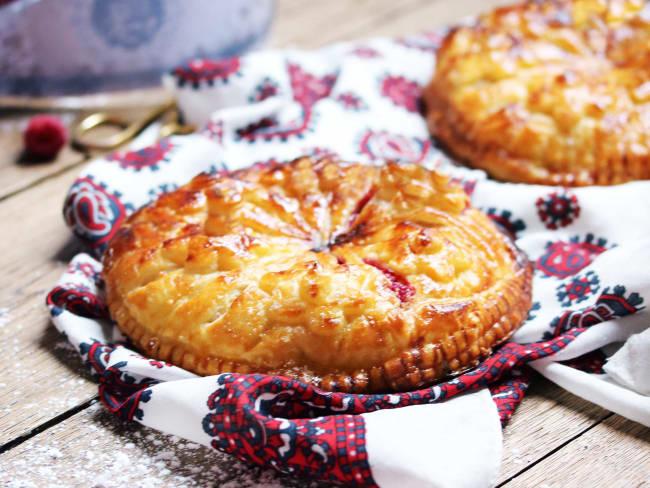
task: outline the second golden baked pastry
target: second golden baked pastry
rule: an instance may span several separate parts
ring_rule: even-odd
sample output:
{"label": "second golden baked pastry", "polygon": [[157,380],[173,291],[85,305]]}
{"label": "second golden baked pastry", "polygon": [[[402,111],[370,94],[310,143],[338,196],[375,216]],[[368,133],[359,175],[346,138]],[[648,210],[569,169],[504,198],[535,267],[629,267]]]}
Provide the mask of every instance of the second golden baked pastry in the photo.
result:
{"label": "second golden baked pastry", "polygon": [[103,259],[108,308],[121,329],[147,354],[203,375],[225,372],[253,372],[278,374],[306,381],[326,389],[353,392],[412,390],[476,364],[523,323],[530,305],[532,268],[523,253],[483,214],[471,206],[467,195],[442,175],[416,165],[392,163],[382,167],[303,158],[290,163],[251,168],[223,176],[201,175],[131,216],[109,244]]}
{"label": "second golden baked pastry", "polygon": [[574,186],[614,184],[650,178],[650,12],[640,0],[589,0],[557,1],[547,0],[498,9],[479,18],[474,26],[456,28],[445,39],[439,51],[434,78],[424,92],[428,123],[431,131],[450,151],[473,166],[484,169],[496,179],[518,182]]}

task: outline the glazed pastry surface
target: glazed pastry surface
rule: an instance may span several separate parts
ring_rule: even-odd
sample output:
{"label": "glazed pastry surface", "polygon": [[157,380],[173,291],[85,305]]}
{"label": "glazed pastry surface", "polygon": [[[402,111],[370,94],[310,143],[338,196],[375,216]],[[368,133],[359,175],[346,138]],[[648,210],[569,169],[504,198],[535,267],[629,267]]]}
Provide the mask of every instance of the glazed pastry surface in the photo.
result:
{"label": "glazed pastry surface", "polygon": [[547,0],[498,9],[479,18],[474,26],[456,28],[447,35],[438,53],[435,75],[424,93],[427,120],[431,133],[457,157],[501,180],[517,182],[573,186],[614,184],[650,178],[650,10],[642,0],[587,0],[557,1]]}
{"label": "glazed pastry surface", "polygon": [[376,166],[303,158],[288,163],[254,167],[222,176],[202,174],[129,217],[109,245],[103,258],[107,303],[113,318],[134,344],[151,357],[165,360],[202,375],[230,372],[280,374],[335,391],[370,392],[412,390],[477,364],[522,323],[530,306],[532,267],[524,255],[485,215],[471,206],[468,196],[441,174],[410,164]]}

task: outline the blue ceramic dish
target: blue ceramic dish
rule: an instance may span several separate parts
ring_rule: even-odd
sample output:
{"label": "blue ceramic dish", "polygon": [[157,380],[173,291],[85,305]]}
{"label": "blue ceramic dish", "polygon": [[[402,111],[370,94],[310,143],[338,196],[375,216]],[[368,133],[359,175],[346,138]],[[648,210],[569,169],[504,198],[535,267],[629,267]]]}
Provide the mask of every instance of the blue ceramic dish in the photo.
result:
{"label": "blue ceramic dish", "polygon": [[196,57],[223,58],[235,56],[261,44],[267,36],[274,10],[274,0],[12,0],[0,7],[0,95],[45,96],[79,94],[134,88],[159,84],[161,74]]}

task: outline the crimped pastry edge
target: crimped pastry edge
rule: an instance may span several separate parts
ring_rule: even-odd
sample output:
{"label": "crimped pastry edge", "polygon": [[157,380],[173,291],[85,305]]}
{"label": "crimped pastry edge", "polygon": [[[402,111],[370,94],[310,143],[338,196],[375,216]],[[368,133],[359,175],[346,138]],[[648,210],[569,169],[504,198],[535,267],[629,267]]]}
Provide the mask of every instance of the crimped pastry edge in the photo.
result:
{"label": "crimped pastry edge", "polygon": [[490,146],[480,147],[467,136],[477,129],[474,123],[469,120],[449,102],[433,80],[425,89],[423,93],[428,129],[442,144],[444,149],[457,159],[472,167],[484,170],[493,178],[508,182],[547,185],[558,185],[572,187],[599,185],[614,185],[633,181],[650,179],[650,157],[635,157],[631,155],[623,154],[616,160],[606,160],[595,169],[582,174],[558,172],[552,172],[545,168],[534,166],[531,160],[504,157],[505,152],[502,148]]}
{"label": "crimped pastry edge", "polygon": [[[474,367],[489,356],[494,348],[508,339],[524,322],[532,302],[532,282],[533,268],[525,253],[510,242],[510,250],[515,256],[515,265],[519,267],[513,279],[500,289],[498,311],[504,310],[482,335],[483,324],[474,328],[462,329],[449,336],[446,341],[426,344],[411,349],[367,370],[362,369],[351,373],[336,373],[319,377],[302,371],[299,367],[275,369],[264,371],[245,363],[214,358],[199,359],[193,354],[184,350],[183,346],[148,333],[130,314],[119,295],[110,308],[112,317],[125,317],[127,320],[116,320],[119,327],[139,349],[151,358],[172,363],[201,376],[206,376],[227,373],[254,373],[278,375],[305,382],[325,390],[349,393],[375,393],[411,391],[432,385],[448,377],[457,375]],[[492,310],[475,310],[486,323],[491,318]]]}

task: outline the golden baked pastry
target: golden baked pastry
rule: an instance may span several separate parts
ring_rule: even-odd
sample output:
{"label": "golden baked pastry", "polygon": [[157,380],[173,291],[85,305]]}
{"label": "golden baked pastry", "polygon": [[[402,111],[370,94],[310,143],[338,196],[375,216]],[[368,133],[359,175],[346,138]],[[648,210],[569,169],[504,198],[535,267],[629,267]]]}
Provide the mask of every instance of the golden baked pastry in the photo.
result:
{"label": "golden baked pastry", "polygon": [[423,93],[430,131],[455,155],[498,179],[517,182],[574,186],[616,184],[650,177],[650,11],[641,0],[589,0],[557,1],[547,0],[498,9],[479,18],[474,26],[456,28],[447,35],[438,53],[435,75]]}
{"label": "golden baked pastry", "polygon": [[168,361],[201,375],[231,372],[277,374],[305,381],[328,390],[363,392],[407,390],[430,384],[444,376],[470,367],[489,354],[492,347],[506,339],[524,321],[531,302],[532,267],[521,251],[483,214],[471,206],[467,195],[442,175],[413,164],[391,163],[382,167],[302,158],[289,163],[245,169],[226,176],[201,175],[131,216],[109,244],[102,261],[109,311],[121,329],[149,356]]}

